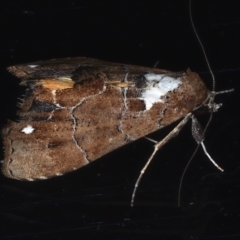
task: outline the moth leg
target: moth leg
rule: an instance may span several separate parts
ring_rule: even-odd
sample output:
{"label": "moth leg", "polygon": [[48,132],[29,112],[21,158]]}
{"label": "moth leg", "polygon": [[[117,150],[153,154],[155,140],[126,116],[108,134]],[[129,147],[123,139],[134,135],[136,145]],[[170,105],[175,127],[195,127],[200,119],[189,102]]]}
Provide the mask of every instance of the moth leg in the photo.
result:
{"label": "moth leg", "polygon": [[[138,178],[135,184],[134,189],[132,194],[131,205],[132,206],[134,205],[134,201],[137,189],[141,179],[147,168],[150,163],[158,150],[170,140],[174,137],[176,137],[180,131],[187,122],[192,115],[192,113],[188,113],[185,117],[170,133],[163,139],[155,144],[153,152],[145,165],[142,169]],[[154,139],[153,142],[155,142]],[[153,139],[148,139],[151,140]]]}
{"label": "moth leg", "polygon": [[202,148],[203,148],[204,152],[212,163],[221,171],[223,172],[224,171],[212,158],[207,151],[205,146],[203,142],[204,140],[204,134],[202,130],[202,128],[200,124],[194,115],[191,116],[192,120],[192,133],[193,137],[198,144],[201,144]]}
{"label": "moth leg", "polygon": [[143,137],[150,141],[156,144],[159,143],[155,140],[147,137]]}

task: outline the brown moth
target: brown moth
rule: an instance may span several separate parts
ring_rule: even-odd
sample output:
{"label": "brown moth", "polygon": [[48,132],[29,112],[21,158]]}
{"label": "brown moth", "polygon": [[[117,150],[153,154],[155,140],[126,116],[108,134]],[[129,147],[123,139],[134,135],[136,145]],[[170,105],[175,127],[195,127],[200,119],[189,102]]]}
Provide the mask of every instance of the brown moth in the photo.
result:
{"label": "brown moth", "polygon": [[200,106],[209,96],[209,92],[198,74],[190,71],[184,72],[174,72],[153,68],[134,66],[108,62],[82,57],[44,61],[9,67],[9,71],[22,79],[21,84],[27,86],[26,94],[22,100],[19,114],[20,120],[16,122],[9,121],[3,132],[5,155],[3,163],[3,172],[8,177],[23,180],[45,179],[61,175],[84,166],[111,151],[168,125],[182,118]]}
{"label": "brown moth", "polygon": [[[199,146],[201,145],[206,155],[219,170],[224,171],[215,162],[208,153],[203,142],[205,132],[211,117],[204,131],[192,113],[202,106],[208,108],[211,113],[217,111],[221,105],[214,103],[215,95],[230,92],[234,89],[219,92],[215,92],[215,79],[202,44],[198,36],[193,23],[191,13],[191,0],[189,6],[191,24],[202,49],[210,72],[213,79],[213,89],[209,91],[198,74],[189,70],[185,72],[175,72],[159,69],[108,62],[84,57],[55,59],[13,66],[7,69],[21,79],[21,84],[28,87],[20,105],[19,116],[19,121],[15,122],[9,121],[2,131],[4,142],[4,149],[3,172],[7,177],[22,180],[30,181],[58,176],[82,167],[119,147],[145,136],[170,124],[181,119],[175,128],[164,138],[159,142],[149,139],[155,143],[154,150],[141,172],[136,182],[132,196],[131,205],[133,205],[137,188],[144,173],[157,151],[172,138],[176,136],[189,119],[192,118],[192,134]],[[180,205],[180,192],[185,169],[180,182],[178,205]]]}

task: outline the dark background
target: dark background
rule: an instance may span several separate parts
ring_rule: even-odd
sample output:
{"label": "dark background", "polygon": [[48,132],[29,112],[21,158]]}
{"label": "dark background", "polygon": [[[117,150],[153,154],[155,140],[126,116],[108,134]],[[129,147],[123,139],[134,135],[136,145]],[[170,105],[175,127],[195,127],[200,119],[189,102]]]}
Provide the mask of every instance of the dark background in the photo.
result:
{"label": "dark background", "polygon": [[[184,178],[181,195],[181,207],[177,208],[177,194],[181,175],[196,145],[191,135],[191,127],[189,122],[178,137],[158,152],[143,178],[137,192],[134,208],[130,208],[130,200],[134,185],[140,171],[153,149],[153,144],[144,138],[113,152],[85,167],[67,175],[49,180],[34,182],[21,182],[0,176],[0,239],[188,239],[239,239],[240,235],[240,177],[239,158],[240,154],[239,139],[240,46],[240,29],[239,0],[214,0],[206,1],[198,0],[193,2],[192,8],[194,21],[207,53],[216,78],[216,90],[235,88],[235,92],[219,96],[215,101],[223,103],[223,107],[216,113],[206,136],[205,145],[212,156],[226,171],[221,174],[200,150],[195,157]],[[55,1],[26,1],[10,0],[0,4],[0,28],[1,32],[0,43],[0,91],[1,128],[8,119],[15,120],[17,98],[25,91],[18,86],[19,80],[6,71],[6,67],[15,64],[60,57],[83,56],[130,64],[152,66],[158,61],[160,68],[176,71],[183,71],[189,67],[200,74],[211,90],[211,78],[200,48],[190,24],[188,1],[171,0],[159,1]],[[155,139],[161,139],[172,127],[151,135]],[[203,125],[207,122],[208,114],[199,118]]]}

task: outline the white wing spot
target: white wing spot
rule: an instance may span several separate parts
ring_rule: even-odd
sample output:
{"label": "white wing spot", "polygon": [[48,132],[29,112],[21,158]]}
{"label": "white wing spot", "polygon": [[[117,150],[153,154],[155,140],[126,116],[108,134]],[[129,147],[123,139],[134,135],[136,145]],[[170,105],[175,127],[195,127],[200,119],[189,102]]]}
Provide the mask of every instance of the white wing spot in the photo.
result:
{"label": "white wing spot", "polygon": [[27,126],[20,131],[24,133],[27,134],[31,134],[35,129],[30,125]]}
{"label": "white wing spot", "polygon": [[181,78],[176,78],[170,77],[164,74],[157,74],[149,73],[144,75],[147,81],[147,86],[145,90],[143,91],[141,97],[138,99],[141,99],[145,101],[146,110],[150,110],[154,103],[160,102],[164,102],[163,98],[169,91],[173,91],[174,89],[178,88],[181,83]]}
{"label": "white wing spot", "polygon": [[35,68],[39,66],[40,65],[28,65],[28,67],[33,68]]}

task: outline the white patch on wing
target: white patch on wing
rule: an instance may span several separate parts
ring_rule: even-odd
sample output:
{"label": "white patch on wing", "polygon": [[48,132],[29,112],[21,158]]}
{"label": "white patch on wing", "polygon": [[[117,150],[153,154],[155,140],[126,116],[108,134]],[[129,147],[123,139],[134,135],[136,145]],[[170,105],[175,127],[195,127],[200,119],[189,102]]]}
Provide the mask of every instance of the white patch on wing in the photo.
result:
{"label": "white patch on wing", "polygon": [[27,126],[20,131],[24,133],[27,134],[31,134],[35,129],[30,125]]}
{"label": "white patch on wing", "polygon": [[39,66],[40,65],[28,65],[28,67],[33,68],[35,68]]}
{"label": "white patch on wing", "polygon": [[181,78],[176,78],[170,77],[164,74],[157,74],[149,73],[144,75],[147,81],[147,87],[143,91],[141,97],[138,98],[142,100],[145,102],[146,110],[150,110],[154,103],[160,102],[164,102],[163,98],[169,91],[173,91],[174,89],[178,88],[181,83]]}

